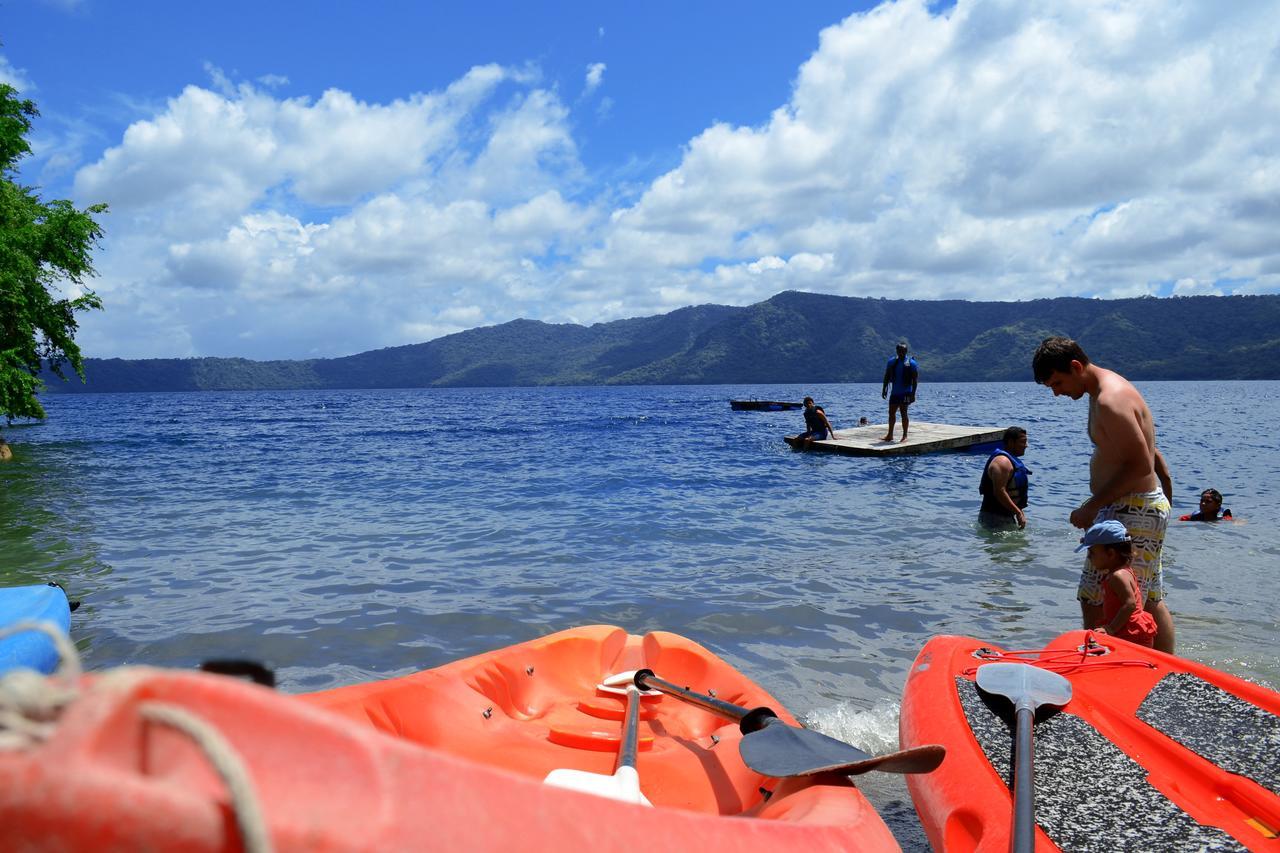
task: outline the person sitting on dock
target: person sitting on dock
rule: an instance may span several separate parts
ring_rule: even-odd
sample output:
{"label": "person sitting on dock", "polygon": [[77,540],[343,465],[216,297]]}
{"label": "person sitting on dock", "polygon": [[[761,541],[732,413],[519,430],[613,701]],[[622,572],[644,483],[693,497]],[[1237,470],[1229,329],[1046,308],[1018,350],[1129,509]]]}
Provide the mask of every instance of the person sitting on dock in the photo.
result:
{"label": "person sitting on dock", "polygon": [[1101,621],[1098,625],[1090,626],[1092,630],[1148,647],[1152,647],[1156,633],[1156,624],[1152,615],[1144,610],[1141,592],[1134,574],[1129,565],[1132,553],[1132,543],[1124,524],[1117,520],[1111,519],[1096,523],[1085,533],[1076,551],[1088,549],[1088,558],[1094,569],[1102,576],[1103,598]]}
{"label": "person sitting on dock", "polygon": [[1024,511],[1028,503],[1028,476],[1032,473],[1022,462],[1020,458],[1025,452],[1028,442],[1026,429],[1012,425],[1004,433],[1000,448],[991,453],[983,470],[979,487],[982,498],[979,520],[984,526],[994,528],[1006,527],[1016,522],[1018,528],[1026,528],[1026,517]]}
{"label": "person sitting on dock", "polygon": [[803,401],[806,431],[797,437],[806,444],[815,441],[822,441],[834,436],[835,431],[827,417],[823,408],[815,405],[813,398],[806,396]]}
{"label": "person sitting on dock", "polygon": [[[902,441],[906,441],[909,423],[908,406],[914,402],[918,379],[918,365],[915,359],[907,357],[908,347],[906,341],[900,341],[896,348],[897,356],[888,361],[883,379],[882,398],[888,397],[889,403],[888,428],[884,441],[892,441],[897,411],[901,411],[902,425]],[[892,382],[892,394],[889,393],[889,387]]]}
{"label": "person sitting on dock", "polygon": [[1200,497],[1199,510],[1192,514],[1180,516],[1180,521],[1215,521],[1232,518],[1232,513],[1230,509],[1222,510],[1223,496],[1218,490],[1210,488],[1205,490]]}

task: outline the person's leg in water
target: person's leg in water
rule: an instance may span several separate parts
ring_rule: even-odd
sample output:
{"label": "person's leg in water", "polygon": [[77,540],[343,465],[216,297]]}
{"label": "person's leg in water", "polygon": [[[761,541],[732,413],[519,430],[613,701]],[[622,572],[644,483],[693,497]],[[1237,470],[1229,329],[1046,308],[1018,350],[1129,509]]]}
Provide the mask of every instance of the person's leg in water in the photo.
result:
{"label": "person's leg in water", "polygon": [[1100,604],[1094,604],[1082,599],[1079,600],[1082,616],[1082,627],[1087,629],[1095,627],[1102,624],[1102,617],[1103,609]]}
{"label": "person's leg in water", "polygon": [[1153,646],[1157,650],[1170,654],[1174,654],[1176,638],[1174,625],[1171,613],[1163,599],[1155,600],[1148,598],[1144,604],[1144,608],[1152,615],[1156,623],[1157,632]]}

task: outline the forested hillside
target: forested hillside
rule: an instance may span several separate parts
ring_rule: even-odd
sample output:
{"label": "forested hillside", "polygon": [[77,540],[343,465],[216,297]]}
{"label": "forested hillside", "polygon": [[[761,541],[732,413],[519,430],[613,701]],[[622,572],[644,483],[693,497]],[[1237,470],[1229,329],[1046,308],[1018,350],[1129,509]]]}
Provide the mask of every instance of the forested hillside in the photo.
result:
{"label": "forested hillside", "polygon": [[51,392],[629,384],[695,384],[809,382],[877,382],[897,340],[906,338],[929,381],[1029,381],[1031,353],[1040,340],[1054,333],[1078,338],[1093,359],[1134,379],[1280,379],[1280,296],[1187,297],[1108,300],[1065,298],[1019,302],[916,301],[854,298],[787,291],[748,308],[708,305],[686,308],[663,315],[584,326],[523,320],[466,331],[427,342],[330,359],[263,362],[223,358],[138,360],[86,359],[87,384],[47,377]]}

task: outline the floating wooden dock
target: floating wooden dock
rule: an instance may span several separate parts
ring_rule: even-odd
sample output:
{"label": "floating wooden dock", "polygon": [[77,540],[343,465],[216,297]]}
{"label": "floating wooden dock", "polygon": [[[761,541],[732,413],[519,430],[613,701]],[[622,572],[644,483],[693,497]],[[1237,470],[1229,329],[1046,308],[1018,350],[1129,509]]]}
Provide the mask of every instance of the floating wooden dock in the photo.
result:
{"label": "floating wooden dock", "polygon": [[922,422],[911,419],[907,441],[901,441],[901,423],[896,424],[892,443],[882,440],[887,430],[887,424],[876,424],[836,430],[832,439],[817,441],[801,446],[797,436],[786,436],[784,440],[795,449],[835,453],[853,456],[897,456],[961,450],[978,445],[999,442],[1005,433],[1003,427],[963,426]]}

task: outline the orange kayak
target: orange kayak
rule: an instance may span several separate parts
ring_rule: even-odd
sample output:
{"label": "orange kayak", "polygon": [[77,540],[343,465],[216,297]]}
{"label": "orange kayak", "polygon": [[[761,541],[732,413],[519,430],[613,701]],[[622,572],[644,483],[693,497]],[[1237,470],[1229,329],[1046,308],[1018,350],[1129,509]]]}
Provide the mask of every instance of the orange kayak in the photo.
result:
{"label": "orange kayak", "polygon": [[1004,852],[1010,849],[1014,715],[1010,699],[981,691],[974,680],[978,666],[995,661],[1028,662],[1068,679],[1071,698],[1060,708],[1040,707],[1033,726],[1035,846],[1038,851],[1078,849],[1115,850],[1198,849],[1280,851],[1280,694],[1201,664],[1088,631],[1072,631],[1034,652],[1008,652],[969,637],[940,636],[927,643],[915,660],[904,689],[900,720],[901,746],[940,742],[948,755],[935,773],[907,777],[907,784],[926,833],[935,850]]}
{"label": "orange kayak", "polygon": [[[613,773],[628,696],[597,687],[608,674],[643,668],[744,706],[771,705],[787,723],[795,723],[764,691],[701,646],[671,633],[632,636],[617,627],[592,626],[563,632],[409,676],[293,697],[224,676],[136,667],[65,681],[46,679],[42,700],[20,711],[33,724],[0,748],[0,833],[6,849],[184,850],[516,850],[527,851],[720,849],[738,851],[898,850],[887,827],[848,777],[827,774],[775,780],[749,770],[738,756],[739,726],[669,695],[640,697],[636,777],[649,807],[543,783],[557,769],[603,779]],[[0,682],[0,703],[22,704],[6,694]]]}

